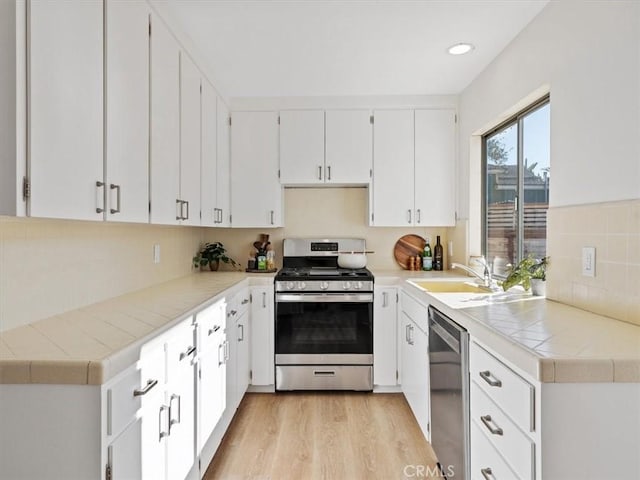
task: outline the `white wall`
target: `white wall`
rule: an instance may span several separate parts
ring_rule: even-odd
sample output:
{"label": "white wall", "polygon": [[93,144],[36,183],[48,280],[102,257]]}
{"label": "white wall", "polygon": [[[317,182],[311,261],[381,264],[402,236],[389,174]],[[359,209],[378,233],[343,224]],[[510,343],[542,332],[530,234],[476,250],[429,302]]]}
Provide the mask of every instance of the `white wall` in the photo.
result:
{"label": "white wall", "polygon": [[550,203],[552,207],[640,198],[640,1],[551,1],[545,8],[522,32],[461,94],[459,108],[460,115],[459,136],[460,145],[459,212],[462,217],[474,218],[473,205],[479,204],[481,189],[475,188],[470,196],[470,187],[478,184],[478,178],[470,178],[469,171],[478,173],[479,157],[470,150],[471,135],[484,132],[515,111],[534,96],[542,94],[548,89],[551,95],[551,158]]}

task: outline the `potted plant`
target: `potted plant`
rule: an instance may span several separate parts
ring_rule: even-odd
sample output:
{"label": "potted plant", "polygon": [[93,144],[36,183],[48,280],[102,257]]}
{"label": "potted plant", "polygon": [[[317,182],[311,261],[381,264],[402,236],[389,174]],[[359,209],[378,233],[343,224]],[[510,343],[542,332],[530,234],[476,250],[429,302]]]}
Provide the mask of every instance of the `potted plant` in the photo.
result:
{"label": "potted plant", "polygon": [[238,263],[228,256],[225,248],[222,243],[218,242],[206,243],[199,251],[197,255],[193,257],[193,266],[202,269],[208,265],[211,271],[217,271],[219,267],[220,261],[238,268]]}
{"label": "potted plant", "polygon": [[502,283],[503,290],[506,291],[513,286],[520,285],[527,291],[531,288],[534,295],[545,295],[546,268],[548,264],[548,256],[541,259],[535,259],[531,253],[526,258],[522,259],[517,266],[510,268],[510,272],[506,279]]}

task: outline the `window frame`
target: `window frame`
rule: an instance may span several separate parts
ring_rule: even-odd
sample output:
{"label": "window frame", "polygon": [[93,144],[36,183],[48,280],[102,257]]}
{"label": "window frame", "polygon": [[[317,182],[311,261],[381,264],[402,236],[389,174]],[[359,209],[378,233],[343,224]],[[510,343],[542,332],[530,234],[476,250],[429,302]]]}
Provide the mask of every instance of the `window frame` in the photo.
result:
{"label": "window frame", "polygon": [[[524,131],[523,127],[524,118],[535,111],[551,103],[549,93],[534,102],[483,134],[481,144],[481,189],[482,193],[481,208],[482,221],[481,226],[481,247],[484,257],[488,259],[487,255],[488,241],[488,222],[487,162],[487,140],[496,134],[512,126],[517,124],[517,157],[518,181],[516,193],[517,213],[517,240],[516,263],[522,261],[524,241],[524,208],[519,207],[524,204],[524,176],[523,139]],[[493,275],[497,278],[502,279],[507,278],[502,275]]]}

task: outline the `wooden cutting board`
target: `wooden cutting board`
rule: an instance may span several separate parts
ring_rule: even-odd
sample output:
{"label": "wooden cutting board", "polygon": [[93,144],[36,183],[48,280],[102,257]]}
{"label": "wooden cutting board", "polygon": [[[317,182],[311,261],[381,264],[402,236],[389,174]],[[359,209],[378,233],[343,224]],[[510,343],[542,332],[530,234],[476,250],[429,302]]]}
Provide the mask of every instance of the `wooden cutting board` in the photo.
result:
{"label": "wooden cutting board", "polygon": [[418,235],[413,234],[409,234],[401,237],[396,243],[394,249],[394,256],[396,261],[403,269],[408,270],[409,268],[409,262],[408,260],[410,257],[421,256],[426,243],[425,239]]}

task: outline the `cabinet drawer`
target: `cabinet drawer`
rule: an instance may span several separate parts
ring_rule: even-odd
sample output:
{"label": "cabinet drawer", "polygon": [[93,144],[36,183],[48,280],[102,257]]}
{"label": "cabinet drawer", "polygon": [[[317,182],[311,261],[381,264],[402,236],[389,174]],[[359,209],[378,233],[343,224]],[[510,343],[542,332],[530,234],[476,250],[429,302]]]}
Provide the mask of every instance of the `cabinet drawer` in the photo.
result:
{"label": "cabinet drawer", "polygon": [[535,445],[495,404],[475,382],[471,382],[471,419],[502,455],[520,478],[529,480],[534,478],[534,463]]}
{"label": "cabinet drawer", "polygon": [[508,414],[515,423],[526,432],[534,432],[534,387],[492,355],[476,344],[472,342],[470,346],[470,376],[499,407]]}
{"label": "cabinet drawer", "polygon": [[241,316],[247,311],[250,301],[250,294],[248,289],[244,289],[234,295],[230,300],[227,307],[227,320],[232,321]]}
{"label": "cabinet drawer", "polygon": [[471,474],[470,476],[471,480],[522,480],[510,468],[495,448],[486,437],[476,422],[471,421],[471,455],[470,464]]}
{"label": "cabinet drawer", "polygon": [[140,396],[135,396],[133,392],[140,388],[141,384],[141,370],[133,368],[107,389],[107,434],[115,436],[119,434],[129,422],[134,420],[137,412],[141,405],[141,400]]}
{"label": "cabinet drawer", "polygon": [[226,323],[225,308],[224,300],[221,300],[203,310],[197,314],[196,318],[198,326],[199,348],[199,354],[204,354],[212,348],[217,348],[217,344],[219,340],[219,335],[223,335]]}
{"label": "cabinet drawer", "polygon": [[428,315],[427,306],[419,302],[404,292],[401,292],[401,309],[423,332],[428,333]]}
{"label": "cabinet drawer", "polygon": [[169,331],[167,346],[167,382],[174,382],[179,379],[181,369],[187,364],[192,363],[195,357],[196,351],[193,320],[189,318]]}

